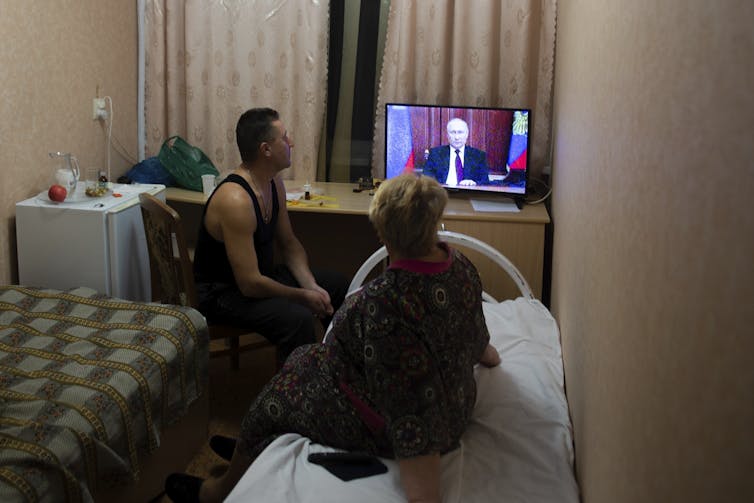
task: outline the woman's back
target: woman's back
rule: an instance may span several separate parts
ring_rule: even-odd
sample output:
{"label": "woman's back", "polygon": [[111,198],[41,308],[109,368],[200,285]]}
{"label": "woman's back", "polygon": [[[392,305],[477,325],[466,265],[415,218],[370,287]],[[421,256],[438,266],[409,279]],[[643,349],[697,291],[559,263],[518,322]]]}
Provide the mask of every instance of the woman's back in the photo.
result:
{"label": "woman's back", "polygon": [[476,394],[473,370],[489,340],[481,306],[481,283],[475,268],[460,252],[448,250],[448,262],[440,263],[413,261],[395,261],[389,269],[347,300],[335,319],[327,343],[337,350],[329,352],[342,385],[385,421],[387,442],[396,457],[409,457],[431,452],[445,452],[455,447],[467,423],[474,405]]}

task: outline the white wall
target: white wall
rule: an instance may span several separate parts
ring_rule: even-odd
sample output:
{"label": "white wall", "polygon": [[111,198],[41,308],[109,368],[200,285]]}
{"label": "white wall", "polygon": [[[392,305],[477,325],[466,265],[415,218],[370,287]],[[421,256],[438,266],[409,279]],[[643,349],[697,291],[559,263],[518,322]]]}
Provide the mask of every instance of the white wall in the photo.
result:
{"label": "white wall", "polygon": [[555,85],[553,186],[554,247],[552,305],[562,331],[567,388],[575,429],[578,474],[586,503],[754,501],[754,257],[754,211],[751,206],[754,181],[754,2],[742,0],[635,0],[629,1],[572,0],[559,2]]}
{"label": "white wall", "polygon": [[[106,136],[103,124],[92,120],[92,101],[96,94],[112,97],[115,115],[112,133],[134,158],[137,154],[136,132],[137,80],[137,35],[136,2],[87,0],[67,1],[31,0],[0,0],[0,103],[0,157],[2,164],[0,190],[0,285],[17,281],[17,266],[15,240],[15,203],[48,189],[52,181],[53,165],[47,154],[52,151],[72,152],[78,157],[82,169],[89,167],[105,168]],[[132,165],[114,151],[111,155],[111,174],[114,179],[125,172]]]}

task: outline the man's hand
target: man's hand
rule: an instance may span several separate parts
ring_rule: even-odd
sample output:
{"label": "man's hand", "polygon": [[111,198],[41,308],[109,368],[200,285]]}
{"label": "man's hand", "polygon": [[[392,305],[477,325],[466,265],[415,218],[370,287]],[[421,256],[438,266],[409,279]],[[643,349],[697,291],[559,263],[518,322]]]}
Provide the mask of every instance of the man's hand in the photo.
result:
{"label": "man's hand", "polygon": [[322,318],[332,315],[334,310],[330,300],[329,295],[325,290],[318,286],[315,288],[302,288],[302,303],[311,310],[315,316]]}
{"label": "man's hand", "polygon": [[[312,287],[311,287],[307,289],[314,291],[318,293],[322,296],[323,300],[326,304],[330,306],[330,311],[332,311],[332,309],[331,300],[329,294],[326,290],[315,283]],[[332,312],[327,313],[332,315]]]}

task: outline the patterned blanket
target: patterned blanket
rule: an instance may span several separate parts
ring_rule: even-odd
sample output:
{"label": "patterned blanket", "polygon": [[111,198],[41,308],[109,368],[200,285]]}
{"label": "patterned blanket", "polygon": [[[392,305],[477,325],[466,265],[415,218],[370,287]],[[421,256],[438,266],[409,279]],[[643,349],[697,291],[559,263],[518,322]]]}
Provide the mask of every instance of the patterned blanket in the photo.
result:
{"label": "patterned blanket", "polygon": [[191,308],[132,302],[109,298],[87,288],[62,291],[0,285],[0,501],[91,501],[95,487],[105,488],[139,481],[139,460],[159,446],[162,428],[180,419],[203,391],[208,379],[208,328],[201,314]]}

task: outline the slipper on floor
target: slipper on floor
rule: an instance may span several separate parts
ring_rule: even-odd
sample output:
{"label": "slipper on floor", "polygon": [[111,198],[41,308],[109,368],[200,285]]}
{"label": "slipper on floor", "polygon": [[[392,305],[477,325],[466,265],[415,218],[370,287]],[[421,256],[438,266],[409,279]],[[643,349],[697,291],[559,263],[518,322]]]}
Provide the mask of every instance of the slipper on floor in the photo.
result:
{"label": "slipper on floor", "polygon": [[180,473],[173,473],[166,478],[165,485],[165,492],[170,499],[175,503],[199,503],[199,491],[203,482],[202,478],[196,477],[191,475]]}

